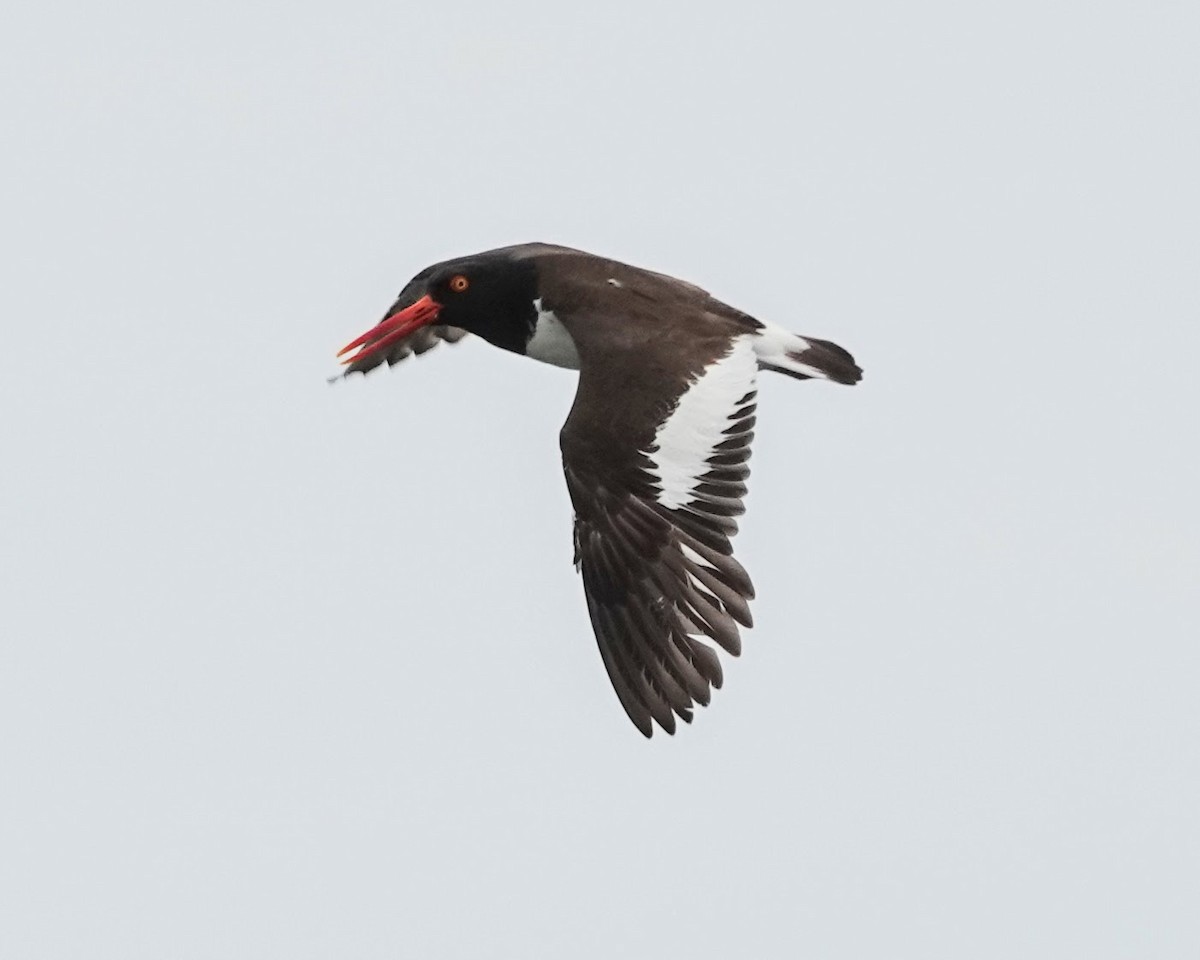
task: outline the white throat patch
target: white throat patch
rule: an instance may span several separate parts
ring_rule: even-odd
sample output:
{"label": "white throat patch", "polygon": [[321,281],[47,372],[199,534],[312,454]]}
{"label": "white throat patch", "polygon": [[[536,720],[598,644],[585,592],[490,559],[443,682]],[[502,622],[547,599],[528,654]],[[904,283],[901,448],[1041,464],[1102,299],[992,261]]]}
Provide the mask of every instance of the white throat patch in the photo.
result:
{"label": "white throat patch", "polygon": [[[739,419],[742,399],[754,393],[757,368],[757,360],[751,335],[742,335],[733,340],[728,353],[710,363],[684,391],[672,412],[657,428],[651,450],[643,451],[652,463],[651,471],[660,487],[656,500],[664,506],[674,509],[690,503],[703,475],[710,470],[709,459],[715,454],[717,445],[726,439],[723,432]],[[747,402],[754,403],[752,395]]]}
{"label": "white throat patch", "polygon": [[526,355],[542,362],[569,369],[579,370],[579,356],[573,338],[553,312],[543,308],[542,301],[539,297],[533,301],[537,316],[533,335],[526,347]]}

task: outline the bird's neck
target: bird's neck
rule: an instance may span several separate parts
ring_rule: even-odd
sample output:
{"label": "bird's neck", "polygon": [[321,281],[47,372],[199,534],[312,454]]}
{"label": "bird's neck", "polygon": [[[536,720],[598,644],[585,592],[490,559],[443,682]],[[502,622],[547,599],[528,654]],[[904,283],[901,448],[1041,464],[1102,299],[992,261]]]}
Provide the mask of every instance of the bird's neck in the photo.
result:
{"label": "bird's neck", "polygon": [[478,335],[493,345],[517,354],[525,354],[527,345],[534,335],[538,320],[538,313],[534,302],[532,298],[519,302],[498,303],[469,331]]}

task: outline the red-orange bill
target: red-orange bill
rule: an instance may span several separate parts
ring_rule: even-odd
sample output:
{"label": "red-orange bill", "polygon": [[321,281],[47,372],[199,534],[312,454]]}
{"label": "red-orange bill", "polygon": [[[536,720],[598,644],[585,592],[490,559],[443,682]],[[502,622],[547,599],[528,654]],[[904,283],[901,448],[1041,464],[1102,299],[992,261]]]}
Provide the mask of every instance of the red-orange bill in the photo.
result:
{"label": "red-orange bill", "polygon": [[383,351],[397,341],[404,338],[418,329],[435,321],[441,308],[430,296],[426,295],[407,307],[387,317],[377,325],[346,345],[336,355],[342,357],[351,351],[358,350],[353,354],[340,361],[347,365],[366,359]]}

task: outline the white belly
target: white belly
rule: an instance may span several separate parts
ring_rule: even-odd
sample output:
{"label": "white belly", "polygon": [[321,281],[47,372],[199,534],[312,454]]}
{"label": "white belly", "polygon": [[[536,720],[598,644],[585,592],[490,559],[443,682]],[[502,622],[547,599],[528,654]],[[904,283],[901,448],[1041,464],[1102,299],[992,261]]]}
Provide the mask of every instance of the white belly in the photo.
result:
{"label": "white belly", "polygon": [[534,333],[527,345],[526,352],[529,357],[552,365],[575,370],[579,370],[579,356],[573,338],[552,311],[544,310],[540,298],[533,302],[538,313]]}

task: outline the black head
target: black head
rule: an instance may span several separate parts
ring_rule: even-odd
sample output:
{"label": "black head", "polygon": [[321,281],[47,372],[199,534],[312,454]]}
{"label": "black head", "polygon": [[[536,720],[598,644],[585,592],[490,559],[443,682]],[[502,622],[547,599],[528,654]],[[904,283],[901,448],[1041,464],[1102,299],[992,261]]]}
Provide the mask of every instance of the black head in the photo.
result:
{"label": "black head", "polygon": [[339,356],[360,347],[345,363],[354,364],[376,354],[423,326],[433,324],[457,327],[476,334],[498,347],[523,354],[536,324],[535,299],[538,295],[538,279],[535,265],[531,260],[517,258],[500,251],[441,262],[420,272],[408,283],[382,322],[342,349]]}
{"label": "black head", "polygon": [[533,331],[536,318],[535,299],[538,295],[536,268],[530,260],[517,260],[500,254],[450,261],[433,267],[426,282],[428,295],[440,306],[437,323],[460,328],[476,334],[497,346],[521,353]]}

